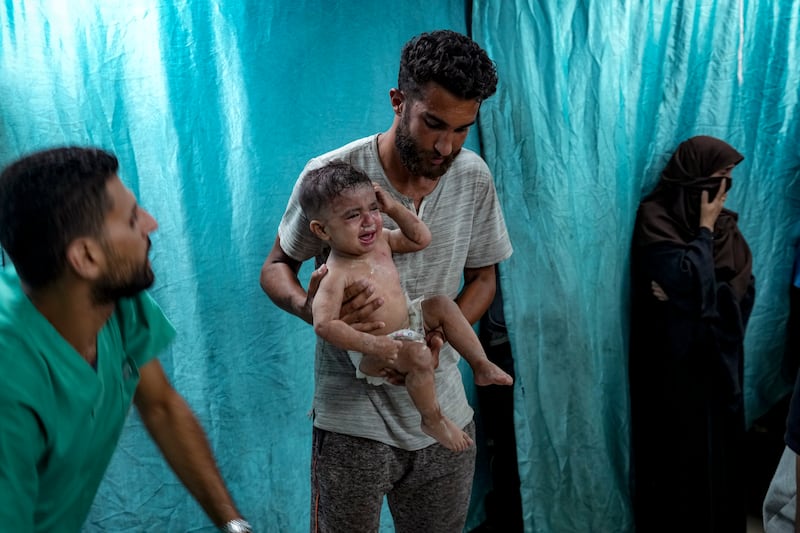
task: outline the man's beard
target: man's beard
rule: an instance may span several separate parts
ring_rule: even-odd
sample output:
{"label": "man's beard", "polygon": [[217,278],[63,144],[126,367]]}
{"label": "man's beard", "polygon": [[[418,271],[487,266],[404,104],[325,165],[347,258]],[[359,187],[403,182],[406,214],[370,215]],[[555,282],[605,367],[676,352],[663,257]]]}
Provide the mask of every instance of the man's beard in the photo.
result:
{"label": "man's beard", "polygon": [[414,176],[419,176],[435,180],[445,174],[460,151],[460,149],[443,158],[442,164],[433,166],[426,162],[423,157],[424,153],[417,145],[417,144],[410,134],[408,126],[408,117],[404,112],[401,118],[395,133],[395,143],[402,165]]}
{"label": "man's beard", "polygon": [[116,303],[119,299],[133,297],[154,284],[154,274],[146,257],[142,264],[136,265],[130,262],[125,265],[116,253],[112,252],[108,254],[111,267],[109,272],[95,283],[92,293],[93,299],[96,304]]}

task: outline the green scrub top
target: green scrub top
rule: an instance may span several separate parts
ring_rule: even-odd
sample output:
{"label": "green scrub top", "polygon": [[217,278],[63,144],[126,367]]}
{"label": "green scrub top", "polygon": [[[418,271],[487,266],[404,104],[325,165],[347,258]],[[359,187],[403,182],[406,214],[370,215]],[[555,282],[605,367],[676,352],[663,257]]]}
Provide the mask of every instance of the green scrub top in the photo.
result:
{"label": "green scrub top", "polygon": [[23,292],[13,269],[7,269],[0,274],[0,528],[4,531],[44,532],[80,530],[117,443],[139,379],[139,369],[165,347],[174,338],[175,330],[153,299],[144,292],[136,297],[122,300],[97,337],[97,369],[90,366],[38,311]]}

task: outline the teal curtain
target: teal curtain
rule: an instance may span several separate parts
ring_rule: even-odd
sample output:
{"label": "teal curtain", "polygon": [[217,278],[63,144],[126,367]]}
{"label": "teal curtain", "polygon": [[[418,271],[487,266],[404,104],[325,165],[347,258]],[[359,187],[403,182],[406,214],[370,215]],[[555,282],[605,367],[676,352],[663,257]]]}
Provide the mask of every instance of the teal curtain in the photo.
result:
{"label": "teal curtain", "polygon": [[682,139],[705,133],[727,140],[747,157],[735,171],[728,207],[740,213],[741,229],[752,247],[758,295],[746,342],[746,408],[751,422],[791,389],[780,377],[793,257],[794,223],[800,220],[799,96],[800,2],[710,1],[587,2],[564,0],[475,1],[473,34],[497,62],[501,82],[498,94],[482,106],[480,125],[484,154],[496,176],[516,253],[502,268],[506,308],[519,382],[516,391],[516,420],[526,529],[538,532],[632,531],[628,483],[629,431],[627,369],[629,249],[637,204],[653,187],[669,156]]}
{"label": "teal curtain", "polygon": [[[799,99],[800,2],[759,0],[578,2],[569,0],[404,2],[240,1],[5,0],[0,19],[0,166],[35,149],[64,144],[94,144],[114,151],[121,159],[121,177],[161,224],[152,241],[157,282],[152,292],[178,328],[177,341],[160,357],[173,383],[199,416],[238,505],[259,531],[306,532],[309,503],[310,404],[313,387],[313,330],[274,306],[258,287],[258,276],[295,178],[308,158],[391,125],[388,90],[395,85],[400,46],[414,34],[441,27],[471,33],[498,63],[499,93],[485,103],[467,146],[482,152],[494,173],[516,253],[500,269],[518,377],[515,410],[526,530],[540,532],[632,531],[628,487],[628,399],[627,395],[628,253],[635,211],[678,142],[694,134],[724,137],[747,157],[737,169],[729,206],[740,213],[742,230],[753,248],[758,297],[747,340],[746,389],[748,419],[757,418],[791,387],[779,378],[797,222],[800,218]],[[214,531],[163,460],[133,413],[84,531]],[[486,465],[479,461],[469,526],[481,521]],[[393,531],[387,515],[381,530]]]}

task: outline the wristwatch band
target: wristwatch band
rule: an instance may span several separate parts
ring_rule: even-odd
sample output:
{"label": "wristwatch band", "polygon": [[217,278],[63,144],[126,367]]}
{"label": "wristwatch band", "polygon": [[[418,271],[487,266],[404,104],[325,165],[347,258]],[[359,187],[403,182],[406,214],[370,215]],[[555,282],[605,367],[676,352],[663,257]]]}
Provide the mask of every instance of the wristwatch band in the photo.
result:
{"label": "wristwatch band", "polygon": [[238,518],[227,522],[222,528],[223,533],[252,533],[252,527],[245,519]]}

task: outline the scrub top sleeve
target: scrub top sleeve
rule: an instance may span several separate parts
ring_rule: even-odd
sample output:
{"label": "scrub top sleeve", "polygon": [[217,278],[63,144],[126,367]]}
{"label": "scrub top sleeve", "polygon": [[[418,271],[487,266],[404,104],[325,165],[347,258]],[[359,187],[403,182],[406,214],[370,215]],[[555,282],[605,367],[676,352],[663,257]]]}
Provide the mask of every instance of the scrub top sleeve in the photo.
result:
{"label": "scrub top sleeve", "polygon": [[116,313],[118,317],[124,351],[140,367],[159,354],[174,338],[176,333],[174,328],[158,305],[147,292],[143,292],[135,297],[119,301]]}
{"label": "scrub top sleeve", "polygon": [[26,406],[6,396],[0,391],[0,410],[3,414],[0,426],[0,528],[4,531],[34,531],[34,516],[39,487],[39,482],[36,465],[39,458],[44,454],[45,440],[42,429],[34,412]]}

